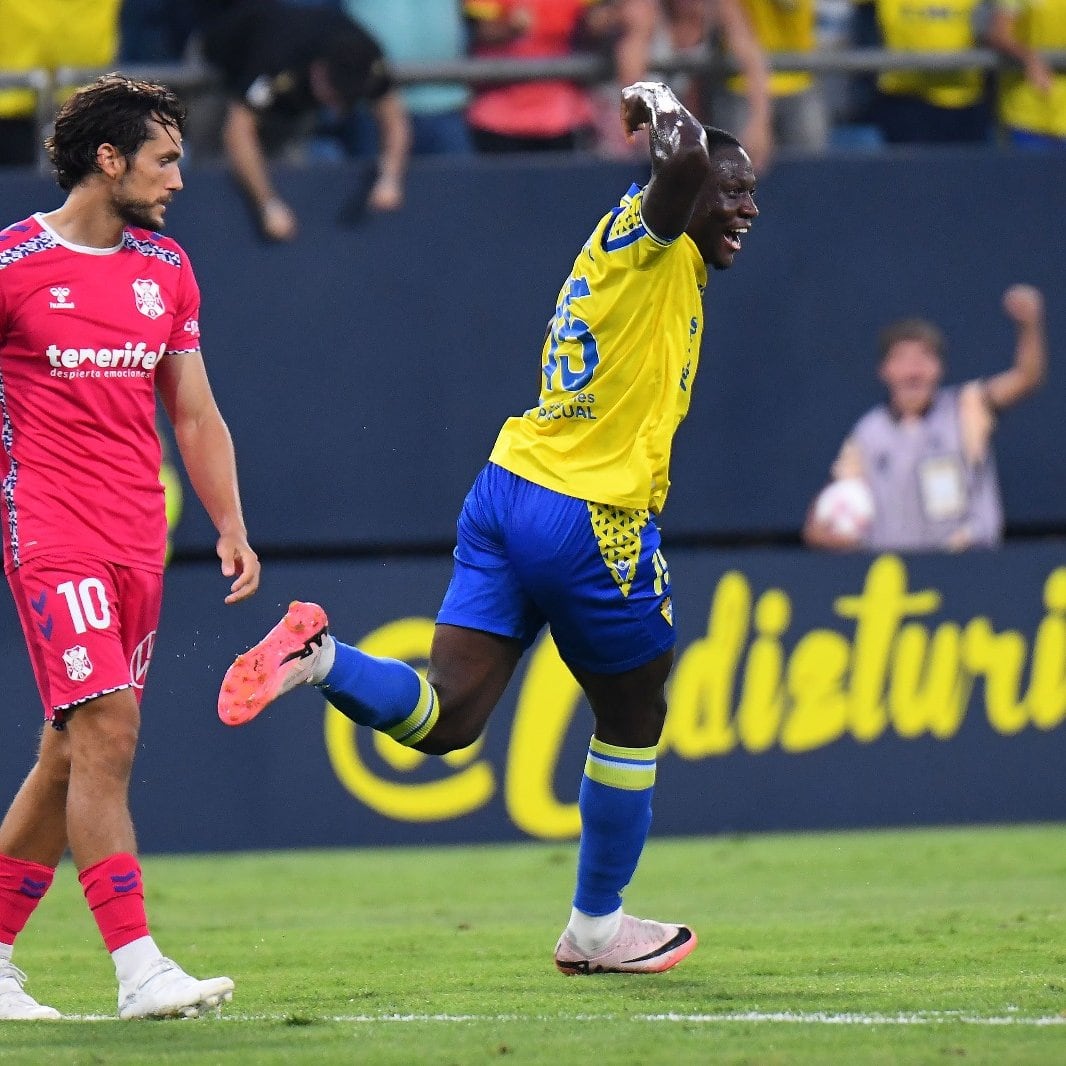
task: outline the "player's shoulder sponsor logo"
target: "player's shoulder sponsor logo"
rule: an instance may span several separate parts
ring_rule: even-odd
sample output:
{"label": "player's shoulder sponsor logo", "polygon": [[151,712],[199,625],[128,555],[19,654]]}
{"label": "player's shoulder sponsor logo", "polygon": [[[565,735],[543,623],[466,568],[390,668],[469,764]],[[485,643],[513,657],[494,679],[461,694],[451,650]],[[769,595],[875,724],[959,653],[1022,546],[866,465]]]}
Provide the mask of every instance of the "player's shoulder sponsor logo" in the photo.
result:
{"label": "player's shoulder sponsor logo", "polygon": [[137,311],[153,320],[165,314],[165,308],[158,283],[151,279],[135,279],[132,284]]}
{"label": "player's shoulder sponsor logo", "polygon": [[182,330],[195,338],[200,336],[200,328],[198,320],[195,318],[190,318],[185,323]]}
{"label": "player's shoulder sponsor logo", "polygon": [[52,299],[49,304],[50,309],[75,309],[75,303],[70,299],[71,289],[67,286],[54,286],[49,289]]}

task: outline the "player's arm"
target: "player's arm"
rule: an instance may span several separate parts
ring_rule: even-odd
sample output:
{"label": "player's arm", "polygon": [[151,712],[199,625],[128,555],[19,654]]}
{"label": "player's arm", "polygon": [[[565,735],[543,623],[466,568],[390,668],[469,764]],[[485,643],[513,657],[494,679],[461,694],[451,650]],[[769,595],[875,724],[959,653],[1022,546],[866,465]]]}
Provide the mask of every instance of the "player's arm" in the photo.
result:
{"label": "player's arm", "polygon": [[260,564],[256,554],[249,544],[239,496],[234,449],[231,436],[214,399],[201,354],[190,352],[164,357],[156,371],[156,389],[174,429],[175,439],[191,484],[219,533],[216,549],[222,564],[222,574],[234,578],[225,603],[234,603],[253,595],[259,584]]}
{"label": "player's arm", "polygon": [[645,225],[659,239],[667,241],[677,238],[688,226],[697,198],[711,168],[704,128],[679,101],[669,87],[661,83],[637,82],[622,90],[621,112],[623,128],[628,138],[639,129],[648,129],[652,166],[652,177],[644,193],[642,204],[642,214]]}
{"label": "player's arm", "polygon": [[230,100],[222,129],[222,142],[229,164],[256,211],[263,234],[273,240],[289,240],[295,236],[297,228],[296,219],[291,209],[279,195],[272,184],[259,130],[259,120],[253,109],[238,101]]}

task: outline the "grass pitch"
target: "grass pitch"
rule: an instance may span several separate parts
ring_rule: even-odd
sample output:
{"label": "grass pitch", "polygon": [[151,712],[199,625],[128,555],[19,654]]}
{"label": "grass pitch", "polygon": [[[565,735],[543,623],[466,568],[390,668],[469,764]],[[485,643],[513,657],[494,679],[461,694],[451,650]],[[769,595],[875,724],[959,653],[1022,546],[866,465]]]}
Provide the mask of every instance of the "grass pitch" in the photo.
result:
{"label": "grass pitch", "polygon": [[547,844],[145,858],[150,913],[157,942],[193,973],[232,975],[238,991],[220,1018],[156,1023],[116,1021],[113,971],[68,865],[19,942],[16,960],[30,974],[29,991],[74,1018],[58,1022],[0,1024],[0,1061],[32,1064],[404,1064],[743,1064],[909,1063],[1066,1064],[1066,832],[1060,825],[653,841],[626,899],[633,913],[690,922],[701,936],[700,948],[673,972],[648,977],[561,977],[551,965],[551,950],[570,907],[575,849]]}

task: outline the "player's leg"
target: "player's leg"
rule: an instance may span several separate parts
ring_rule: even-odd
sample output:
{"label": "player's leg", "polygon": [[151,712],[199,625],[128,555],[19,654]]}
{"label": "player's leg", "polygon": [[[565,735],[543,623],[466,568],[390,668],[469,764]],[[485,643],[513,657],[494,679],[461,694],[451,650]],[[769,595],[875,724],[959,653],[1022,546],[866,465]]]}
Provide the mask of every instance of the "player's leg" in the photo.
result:
{"label": "player's leg", "polygon": [[219,715],[228,725],[244,724],[284,693],[303,683],[317,686],[336,708],[356,723],[386,733],[400,743],[434,755],[469,745],[477,738],[507,684],[525,647],[532,641],[542,622],[518,584],[499,533],[499,512],[509,510],[501,494],[508,484],[498,485],[493,475],[498,468],[488,468],[476,481],[460,514],[454,572],[438,616],[426,678],[404,662],[370,655],[329,635],[324,611],[315,604],[293,603],[285,617],[262,641],[237,659],[224,678],[219,699]]}
{"label": "player's leg", "polygon": [[195,979],[162,954],[149,931],[144,897],[143,874],[136,853],[135,833],[128,803],[129,785],[139,732],[140,712],[134,689],[130,685],[84,702],[66,713],[72,765],[67,800],[67,826],[71,850],[86,900],[117,970],[119,1015],[123,1018],[196,1016],[232,997],[233,983],[229,978]]}
{"label": "player's leg", "polygon": [[15,941],[53,881],[55,870],[66,848],[65,806],[69,764],[68,746],[64,735],[46,727],[37,761],[20,788],[0,826],[0,1020],[31,1019],[54,1019],[61,1016],[56,1009],[39,1003],[24,991],[25,976],[12,962]]}
{"label": "player's leg", "polygon": [[[24,991],[25,974],[12,963],[15,941],[52,883],[55,870],[66,847],[65,805],[69,768],[69,746],[65,735],[46,727],[40,746],[37,761],[18,791],[0,826],[0,1019],[53,1019],[61,1016],[53,1007],[42,1005]],[[7,575],[44,708],[51,707],[47,663],[47,651],[55,624],[48,609],[48,597],[38,593],[39,579],[34,569],[20,566]]]}
{"label": "player's leg", "polygon": [[593,709],[596,725],[579,791],[582,826],[576,889],[570,921],[556,948],[556,965],[566,974],[605,972],[660,972],[675,965],[696,947],[696,936],[688,927],[635,918],[622,910],[622,893],[636,870],[651,823],[657,746],[666,711],[664,687],[673,659],[671,651],[647,664],[619,675],[599,675],[572,668]]}
{"label": "player's leg", "polygon": [[559,651],[582,686],[594,711],[595,725],[578,794],[582,825],[576,890],[570,920],[556,948],[556,963],[564,973],[621,972],[656,972],[670,968],[695,947],[695,937],[686,927],[640,920],[623,913],[621,897],[637,866],[649,828],[656,771],[656,749],[666,712],[664,686],[672,664],[674,642],[669,578],[654,520],[646,512],[578,502],[568,504],[571,526],[566,538],[556,536],[552,566],[540,566],[546,609]]}

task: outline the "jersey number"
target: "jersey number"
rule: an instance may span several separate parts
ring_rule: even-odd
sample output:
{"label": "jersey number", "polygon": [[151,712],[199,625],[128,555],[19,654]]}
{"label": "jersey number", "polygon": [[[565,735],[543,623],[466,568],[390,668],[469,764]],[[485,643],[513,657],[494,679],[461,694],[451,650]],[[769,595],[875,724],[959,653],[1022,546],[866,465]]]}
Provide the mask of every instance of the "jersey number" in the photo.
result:
{"label": "jersey number", "polygon": [[85,633],[90,625],[94,629],[104,630],[110,626],[110,610],[105,589],[101,581],[96,578],[84,578],[76,587],[72,581],[65,582],[57,587],[57,592],[65,597],[75,631],[78,635]]}
{"label": "jersey number", "polygon": [[[600,360],[597,342],[588,324],[580,318],[574,317],[571,305],[573,301],[590,295],[591,291],[586,277],[570,279],[564,298],[557,307],[550,334],[550,343],[543,362],[543,370],[546,393],[555,390],[557,372],[559,376],[558,386],[564,391],[577,392],[586,389]],[[578,342],[581,346],[581,370],[576,370],[571,367],[569,356],[557,353],[562,342]]]}

